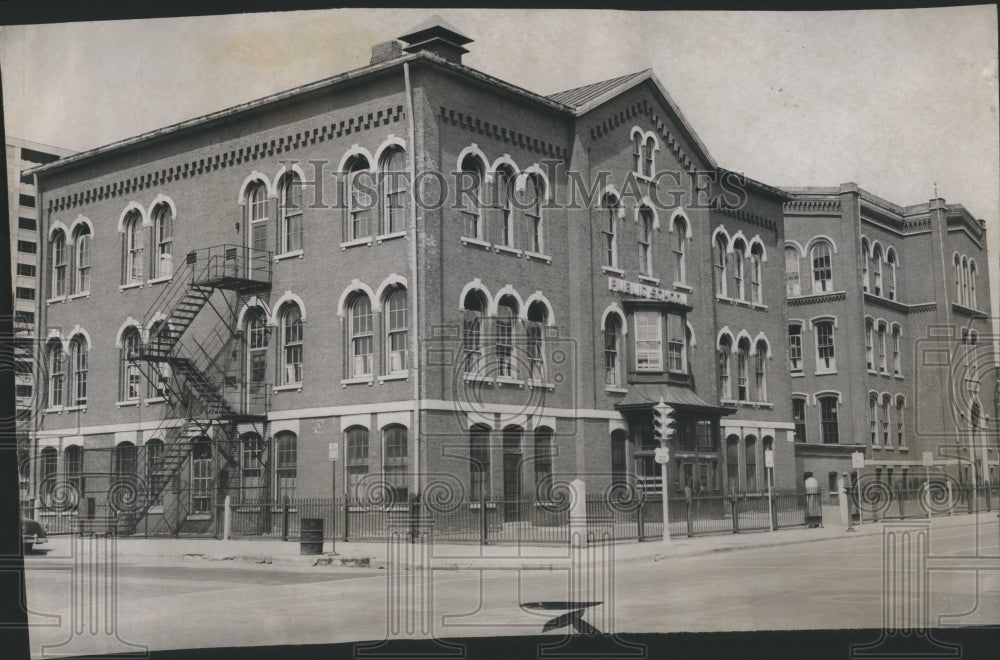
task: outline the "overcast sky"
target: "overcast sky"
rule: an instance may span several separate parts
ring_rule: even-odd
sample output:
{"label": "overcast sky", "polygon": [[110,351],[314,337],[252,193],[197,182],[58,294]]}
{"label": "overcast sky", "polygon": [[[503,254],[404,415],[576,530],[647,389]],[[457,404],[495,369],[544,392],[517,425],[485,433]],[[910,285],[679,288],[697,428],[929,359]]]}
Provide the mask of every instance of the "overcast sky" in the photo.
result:
{"label": "overcast sky", "polygon": [[[465,64],[542,94],[652,67],[719,164],[772,185],[836,185],[849,180],[900,205],[920,203],[937,194],[988,221],[994,256],[1000,240],[1000,126],[998,111],[996,8],[982,7],[822,13],[638,12],[539,10],[339,10],[5,27],[0,34],[6,134],[77,150],[90,148],[368,64],[372,44],[392,39],[436,12],[474,39]],[[1000,262],[993,256],[990,265],[995,311],[1000,287]]]}

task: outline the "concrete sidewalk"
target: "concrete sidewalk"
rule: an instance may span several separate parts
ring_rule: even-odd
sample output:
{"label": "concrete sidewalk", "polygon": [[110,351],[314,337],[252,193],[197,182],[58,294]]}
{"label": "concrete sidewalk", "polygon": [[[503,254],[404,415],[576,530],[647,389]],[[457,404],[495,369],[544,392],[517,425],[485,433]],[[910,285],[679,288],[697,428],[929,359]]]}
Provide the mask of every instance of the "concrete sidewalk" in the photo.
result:
{"label": "concrete sidewalk", "polygon": [[[570,561],[593,561],[602,556],[604,560],[640,562],[664,561],[709,553],[782,546],[843,538],[869,537],[881,534],[885,523],[863,523],[850,534],[838,521],[835,509],[824,511],[825,527],[784,529],[773,532],[755,532],[672,539],[670,547],[657,540],[640,543],[633,541],[602,545],[594,545],[575,551],[563,545],[544,545],[435,543],[431,545],[402,543],[397,548],[401,565],[421,565],[426,554],[431,566],[437,569],[523,568],[536,570],[564,569]],[[301,556],[299,542],[284,542],[275,539],[121,538],[117,540],[118,563],[131,565],[183,561],[219,561],[279,565],[290,568],[342,566],[384,568],[391,549],[387,542],[336,542],[336,555],[331,554],[333,543],[325,541],[323,555]],[[960,514],[932,518],[932,529],[944,529],[980,525],[988,529],[998,527],[997,512],[976,514]],[[70,537],[52,537],[48,546],[57,555],[68,552],[71,545]],[[914,518],[905,522],[924,523],[925,518]]]}

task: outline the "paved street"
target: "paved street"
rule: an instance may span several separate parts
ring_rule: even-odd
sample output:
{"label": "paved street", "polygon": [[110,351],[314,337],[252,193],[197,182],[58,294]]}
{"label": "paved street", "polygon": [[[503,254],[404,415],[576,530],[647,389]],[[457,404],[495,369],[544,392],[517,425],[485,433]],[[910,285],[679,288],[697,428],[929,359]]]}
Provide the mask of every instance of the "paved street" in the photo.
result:
{"label": "paved street", "polygon": [[[437,637],[538,634],[544,621],[562,612],[540,612],[518,608],[517,603],[574,599],[603,600],[608,604],[590,609],[584,618],[603,631],[647,632],[869,628],[882,626],[883,551],[881,535],[870,533],[788,545],[733,550],[686,557],[620,559],[610,571],[613,597],[597,588],[571,590],[568,570],[491,569],[433,571],[433,627]],[[322,643],[383,639],[387,636],[387,571],[378,569],[172,558],[144,559],[127,555],[118,566],[117,632],[121,640],[156,650],[190,647]],[[971,515],[935,520],[931,530],[931,562],[950,556],[961,563],[930,573],[929,609],[932,625],[1000,624],[1000,571],[979,571],[961,570],[978,554],[981,567],[1000,568],[995,513],[976,524]],[[31,644],[36,656],[43,645],[60,643],[70,637],[72,593],[68,570],[72,565],[65,539],[55,539],[49,553],[28,556],[28,587],[32,623]],[[112,636],[92,633],[82,625],[83,636],[74,637],[74,653],[129,650]],[[421,593],[403,590],[401,598],[388,600],[408,612]],[[602,581],[599,561],[589,565],[589,585]],[[420,574],[410,571],[399,574],[415,582]],[[939,616],[965,614],[946,620]],[[45,614],[62,615],[58,621]]]}

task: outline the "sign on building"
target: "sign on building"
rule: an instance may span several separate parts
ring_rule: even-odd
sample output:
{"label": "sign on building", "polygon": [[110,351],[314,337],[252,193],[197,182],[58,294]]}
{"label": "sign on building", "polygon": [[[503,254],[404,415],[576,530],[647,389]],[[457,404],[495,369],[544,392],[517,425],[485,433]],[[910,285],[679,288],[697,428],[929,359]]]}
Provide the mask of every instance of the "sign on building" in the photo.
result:
{"label": "sign on building", "polygon": [[865,458],[863,452],[852,452],[851,456],[853,469],[861,469],[865,467]]}

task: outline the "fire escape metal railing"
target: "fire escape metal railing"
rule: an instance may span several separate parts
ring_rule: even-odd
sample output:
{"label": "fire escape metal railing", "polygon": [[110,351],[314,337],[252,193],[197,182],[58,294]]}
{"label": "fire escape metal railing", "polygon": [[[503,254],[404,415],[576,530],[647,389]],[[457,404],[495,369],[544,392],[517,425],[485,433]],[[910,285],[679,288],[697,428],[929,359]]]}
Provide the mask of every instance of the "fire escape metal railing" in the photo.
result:
{"label": "fire escape metal railing", "polygon": [[[245,379],[232,377],[234,362],[240,359],[235,315],[250,296],[269,291],[271,284],[272,253],[239,245],[225,244],[188,252],[167,287],[163,288],[148,310],[144,325],[150,331],[136,353],[128,356],[129,361],[138,367],[158,396],[164,399],[167,411],[157,436],[164,442],[155,455],[144,455],[153,449],[139,448],[136,464],[147,466],[145,488],[135,494],[135,504],[126,515],[119,514],[119,532],[131,534],[153,506],[159,502],[170,483],[178,481],[185,465],[190,460],[196,439],[212,436],[212,445],[228,464],[236,466],[238,459],[236,423],[262,422],[270,407],[270,386],[265,383],[248,384]],[[205,318],[196,331],[188,332],[209,306],[218,318]],[[183,507],[182,498],[176,496],[173,507]]]}

